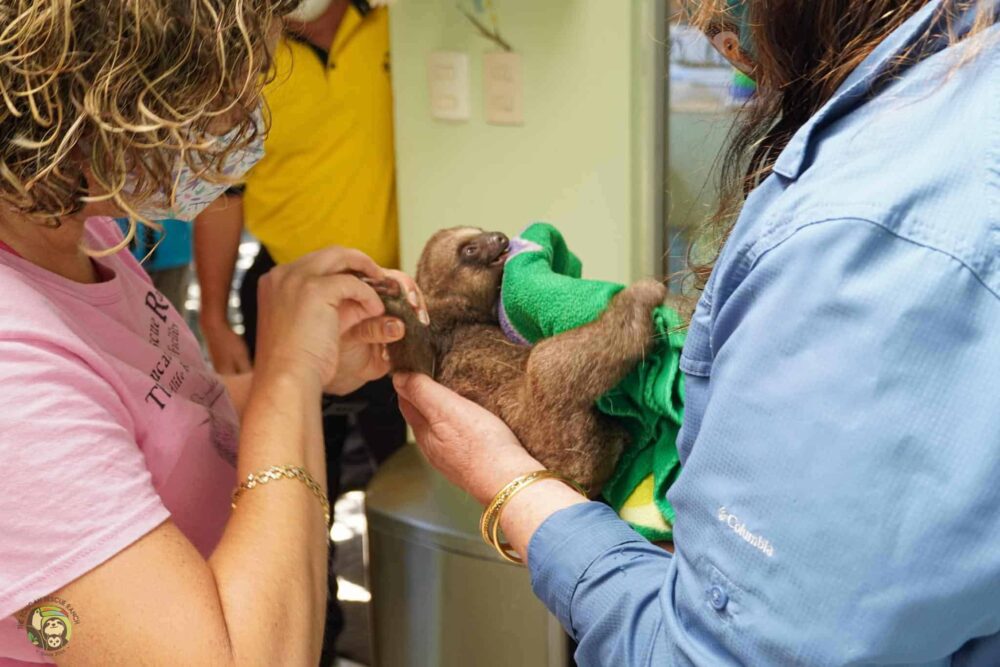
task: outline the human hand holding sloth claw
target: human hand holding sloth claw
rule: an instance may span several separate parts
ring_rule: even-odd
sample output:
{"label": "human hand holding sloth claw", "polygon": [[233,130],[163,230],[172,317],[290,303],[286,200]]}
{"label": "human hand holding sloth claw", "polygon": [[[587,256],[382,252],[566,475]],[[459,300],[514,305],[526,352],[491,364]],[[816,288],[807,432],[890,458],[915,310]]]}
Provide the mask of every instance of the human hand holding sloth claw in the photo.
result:
{"label": "human hand holding sloth claw", "polygon": [[[366,383],[385,376],[391,370],[386,344],[400,340],[406,333],[404,320],[388,315],[364,319],[341,333],[337,372],[333,381],[323,388],[327,394],[346,395],[358,389]],[[406,303],[416,321],[422,325],[429,322],[426,305],[422,293],[412,278],[401,271],[385,269],[382,280],[375,280],[366,276],[361,277],[361,281],[374,288],[379,295],[392,294]]]}
{"label": "human hand holding sloth claw", "polygon": [[305,256],[297,261],[275,267],[261,279],[260,288],[256,371],[262,377],[270,373],[293,374],[303,386],[336,394],[347,394],[369,381],[384,376],[390,369],[384,346],[403,337],[406,326],[401,318],[387,312],[372,283],[392,283],[396,294],[406,299],[405,317],[424,323],[427,319],[423,297],[412,278],[398,271],[383,269],[360,251],[339,247],[328,247]]}

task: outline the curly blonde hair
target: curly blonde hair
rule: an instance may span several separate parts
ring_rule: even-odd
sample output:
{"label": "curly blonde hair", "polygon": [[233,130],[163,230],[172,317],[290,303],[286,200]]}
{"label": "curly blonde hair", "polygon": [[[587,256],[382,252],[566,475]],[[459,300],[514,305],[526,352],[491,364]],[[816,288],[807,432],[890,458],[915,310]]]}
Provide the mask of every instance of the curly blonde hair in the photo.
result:
{"label": "curly blonde hair", "polygon": [[[228,156],[252,143],[261,131],[253,116],[260,103],[260,91],[270,67],[269,31],[275,29],[275,21],[299,4],[293,0],[0,0],[0,202],[44,225],[59,226],[61,217],[78,212],[87,201],[110,201],[133,218],[143,220],[135,209],[157,193],[172,193],[178,157],[205,179],[224,180],[221,172]],[[215,140],[221,131],[235,128],[236,141],[227,145]]]}

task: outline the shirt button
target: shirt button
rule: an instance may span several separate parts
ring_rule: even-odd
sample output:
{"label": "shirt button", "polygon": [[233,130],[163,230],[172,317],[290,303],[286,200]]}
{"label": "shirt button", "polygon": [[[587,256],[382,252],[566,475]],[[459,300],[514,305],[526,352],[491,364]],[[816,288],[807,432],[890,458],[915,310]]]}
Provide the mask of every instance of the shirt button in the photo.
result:
{"label": "shirt button", "polygon": [[721,611],[725,609],[728,603],[729,598],[725,591],[717,586],[713,586],[710,590],[709,594],[710,596],[710,605],[717,611]]}

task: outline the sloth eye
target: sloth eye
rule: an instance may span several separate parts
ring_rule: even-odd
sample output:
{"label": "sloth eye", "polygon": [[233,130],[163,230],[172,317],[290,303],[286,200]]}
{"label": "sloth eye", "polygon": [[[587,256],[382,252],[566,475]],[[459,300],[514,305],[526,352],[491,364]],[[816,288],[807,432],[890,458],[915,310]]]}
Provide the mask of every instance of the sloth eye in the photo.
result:
{"label": "sloth eye", "polygon": [[470,244],[462,247],[462,254],[466,257],[472,257],[476,255],[477,249],[475,245]]}

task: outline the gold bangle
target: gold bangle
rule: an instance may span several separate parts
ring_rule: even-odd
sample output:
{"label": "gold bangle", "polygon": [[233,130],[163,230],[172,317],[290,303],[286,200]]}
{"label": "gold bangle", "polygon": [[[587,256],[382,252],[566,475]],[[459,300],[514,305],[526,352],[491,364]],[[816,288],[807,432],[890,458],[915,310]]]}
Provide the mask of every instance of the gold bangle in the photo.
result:
{"label": "gold bangle", "polygon": [[557,472],[549,470],[539,470],[518,477],[502,488],[496,495],[484,511],[481,517],[479,526],[481,535],[486,544],[493,547],[505,560],[517,564],[523,564],[523,560],[513,550],[510,544],[500,540],[500,522],[503,510],[511,499],[520,491],[538,481],[545,479],[555,479],[566,484],[586,497],[588,492],[579,483]]}
{"label": "gold bangle", "polygon": [[329,501],[327,496],[318,483],[302,468],[298,466],[287,465],[283,466],[272,466],[266,470],[247,475],[246,481],[240,483],[233,492],[231,507],[235,509],[239,498],[244,492],[268,483],[272,480],[295,479],[302,482],[320,502],[323,510],[327,528],[329,528],[331,521],[331,510]]}

